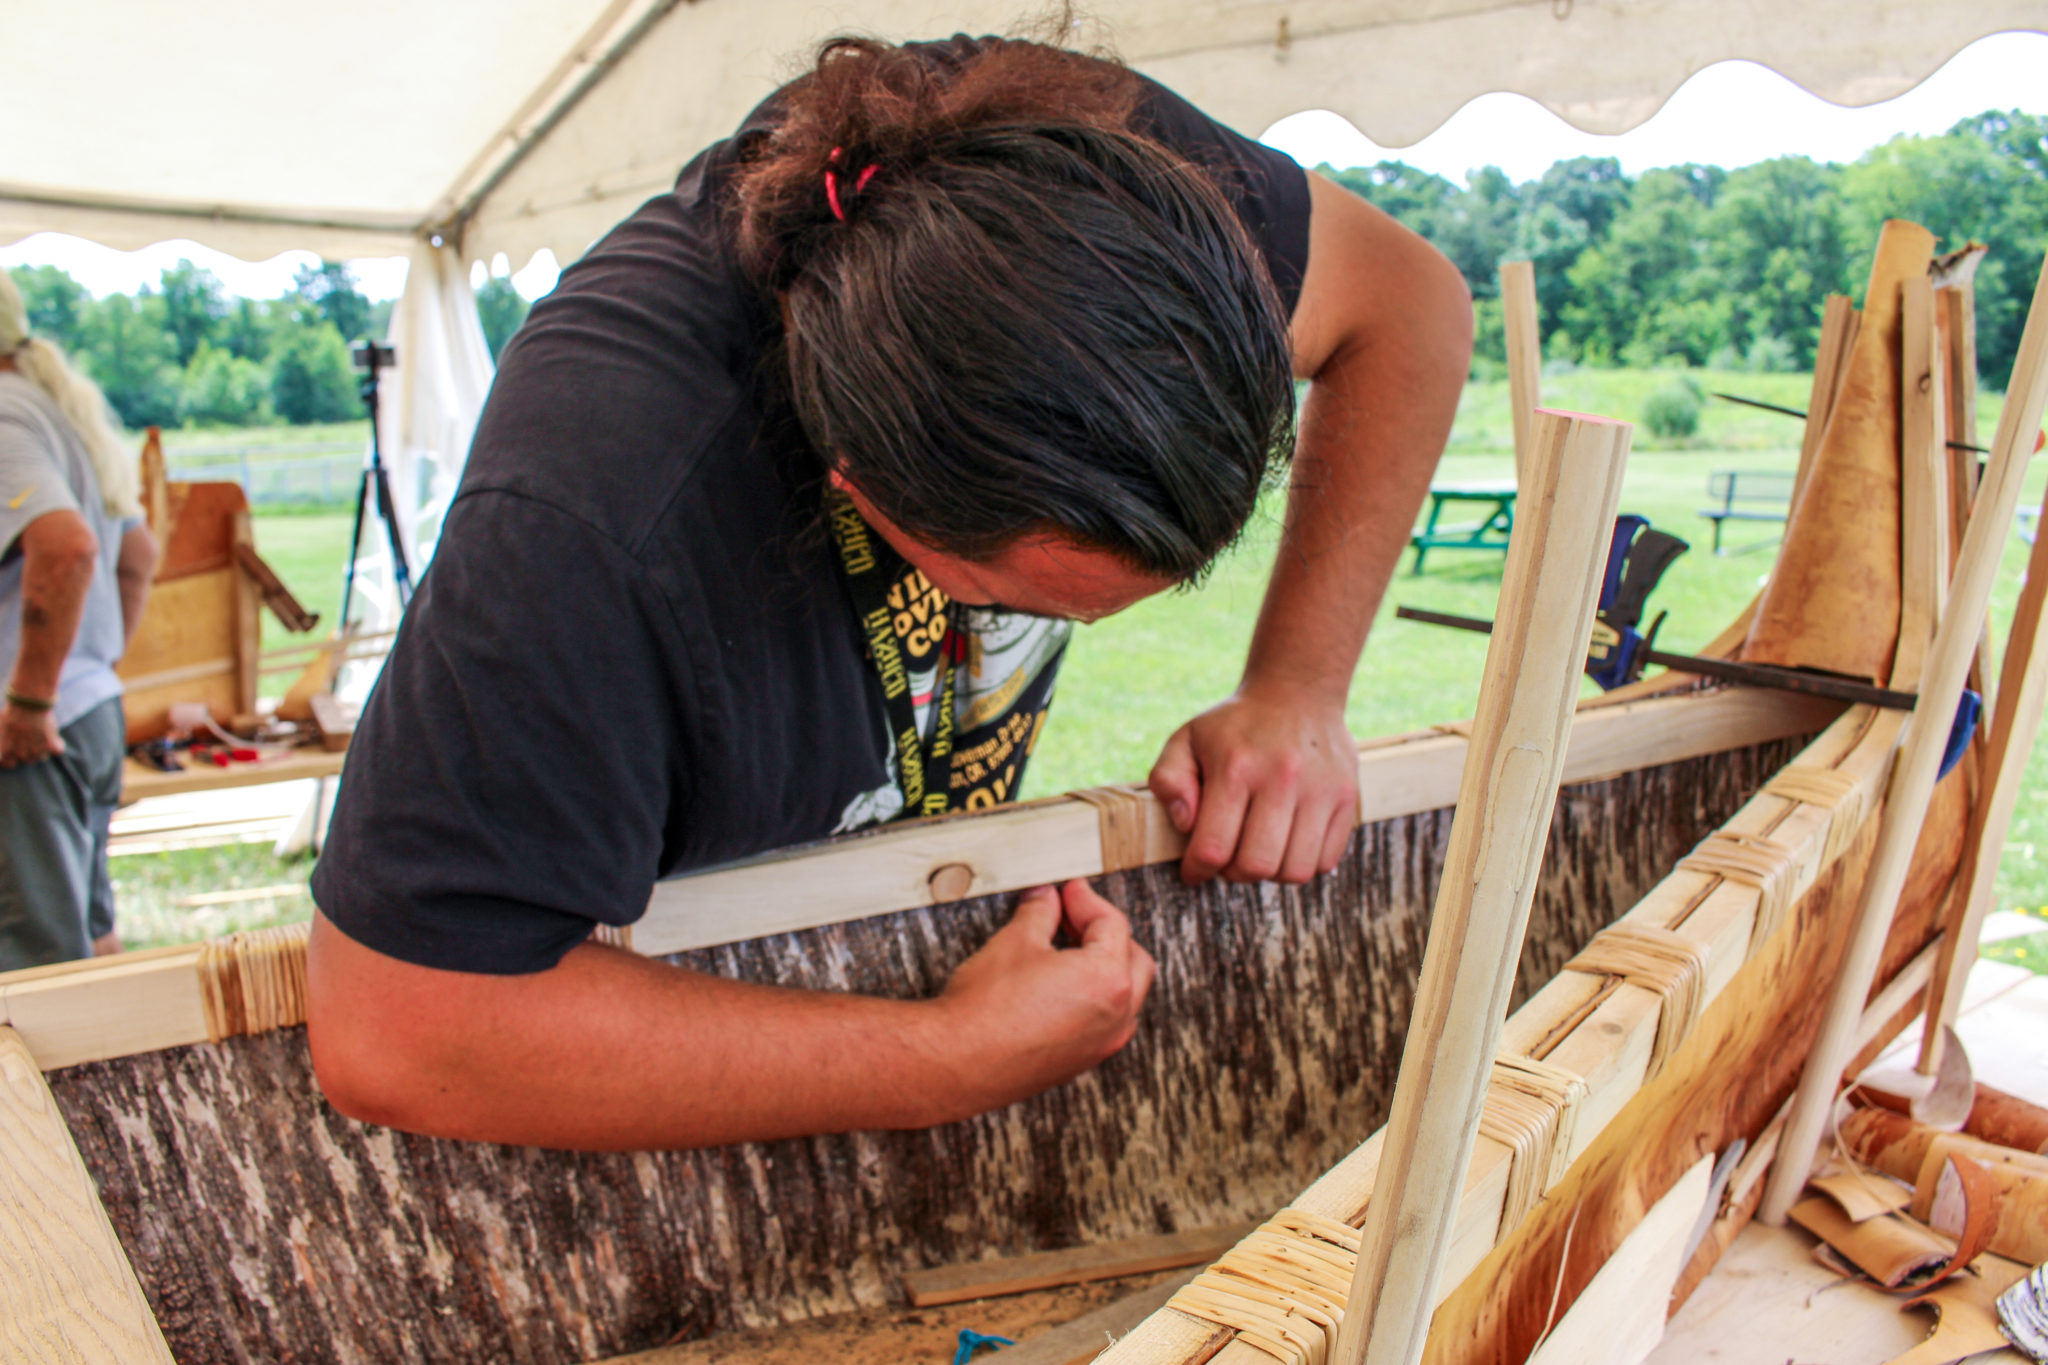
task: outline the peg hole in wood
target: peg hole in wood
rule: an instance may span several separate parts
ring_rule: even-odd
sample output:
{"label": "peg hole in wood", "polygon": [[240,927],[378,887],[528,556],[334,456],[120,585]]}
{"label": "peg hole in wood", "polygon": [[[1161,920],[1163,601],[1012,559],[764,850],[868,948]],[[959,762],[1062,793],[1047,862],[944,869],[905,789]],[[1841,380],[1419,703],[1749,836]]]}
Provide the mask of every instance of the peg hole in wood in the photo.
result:
{"label": "peg hole in wood", "polygon": [[934,904],[956,901],[964,898],[970,893],[975,879],[975,874],[972,866],[962,863],[949,863],[936,868],[930,875],[928,883]]}

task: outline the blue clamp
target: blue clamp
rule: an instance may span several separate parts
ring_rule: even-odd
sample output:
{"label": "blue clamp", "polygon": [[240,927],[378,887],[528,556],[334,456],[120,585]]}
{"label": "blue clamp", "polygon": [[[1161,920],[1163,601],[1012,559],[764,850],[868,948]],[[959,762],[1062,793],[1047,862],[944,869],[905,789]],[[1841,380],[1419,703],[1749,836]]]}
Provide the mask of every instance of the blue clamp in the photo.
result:
{"label": "blue clamp", "polygon": [[1982,714],[1982,696],[1974,690],[1965,688],[1962,693],[1943,754],[1937,780],[1948,775],[1960,761],[1974,735]]}
{"label": "blue clamp", "polygon": [[978,1350],[986,1346],[994,1350],[1014,1344],[1014,1340],[997,1335],[984,1334],[963,1327],[959,1334],[957,1351],[953,1359],[953,1365],[967,1365]]}

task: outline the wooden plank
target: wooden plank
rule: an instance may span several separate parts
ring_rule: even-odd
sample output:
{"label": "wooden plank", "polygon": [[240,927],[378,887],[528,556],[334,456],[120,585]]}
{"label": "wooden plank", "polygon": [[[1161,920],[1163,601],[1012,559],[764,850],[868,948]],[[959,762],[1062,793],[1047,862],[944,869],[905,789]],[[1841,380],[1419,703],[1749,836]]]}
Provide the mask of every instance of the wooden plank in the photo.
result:
{"label": "wooden plank", "polygon": [[1498,272],[1502,303],[1517,485],[1526,488],[1529,475],[1532,418],[1540,403],[1541,349],[1538,302],[1533,261],[1511,261],[1500,264]]}
{"label": "wooden plank", "polygon": [[226,768],[194,767],[174,772],[160,772],[131,760],[123,765],[122,805],[145,799],[185,793],[211,791],[334,776],[341,772],[347,754],[301,749],[280,757]]}
{"label": "wooden plank", "polygon": [[1133,1293],[1042,1334],[1002,1350],[1002,1365],[1086,1365],[1095,1360],[1110,1343],[1128,1333],[1140,1322],[1162,1308],[1176,1291],[1194,1277],[1192,1272]]}
{"label": "wooden plank", "polygon": [[1163,1307],[1167,1300],[1194,1276],[1192,1272],[1132,1294],[1036,1337],[1005,1349],[1006,1365],[1084,1365],[1096,1359],[1111,1342],[1129,1332],[1135,1325]]}
{"label": "wooden plank", "polygon": [[[1931,1077],[1939,1064],[1945,1025],[1955,1024],[1968,971],[1977,960],[1983,922],[1996,904],[1996,874],[2019,794],[2020,782],[2040,729],[2044,699],[2048,694],[2048,645],[2041,633],[2044,599],[2048,599],[2048,534],[2036,535],[1999,677],[1997,710],[1989,725],[1982,785],[1966,842],[1964,872],[1966,886],[1961,917],[1944,939],[1941,960],[1935,968],[1917,1070]],[[2048,497],[2044,497],[2043,516],[2048,519]]]}
{"label": "wooden plank", "polygon": [[1176,1233],[1126,1239],[1022,1256],[968,1262],[905,1273],[902,1284],[912,1305],[921,1307],[1023,1293],[1046,1288],[1207,1264],[1255,1229],[1257,1223],[1191,1229]]}
{"label": "wooden plank", "polygon": [[63,1119],[29,1051],[14,1031],[0,1026],[0,1352],[7,1361],[123,1365],[133,1362],[171,1362],[172,1358]]}
{"label": "wooden plank", "polygon": [[1533,1353],[1527,1365],[1636,1365],[1661,1341],[1672,1291],[1684,1264],[1689,1239],[1706,1207],[1714,1164],[1713,1157],[1703,1157],[1659,1199]]}
{"label": "wooden plank", "polygon": [[[855,920],[935,903],[931,882],[938,869],[956,865],[968,869],[971,896],[1003,892],[1102,872],[1097,813],[1081,802],[1055,797],[974,816],[911,822],[857,838],[801,847],[655,884],[646,915],[633,927],[636,950],[658,955]],[[1751,688],[1733,688],[1703,695],[1657,698],[1577,712],[1565,761],[1566,783],[1592,782],[1640,768],[1821,730],[1843,711],[1840,702]],[[1460,734],[1424,733],[1364,743],[1359,756],[1360,819],[1365,824],[1450,806],[1457,800],[1458,774],[1470,742]],[[1178,859],[1184,843],[1145,792],[1148,860]]]}
{"label": "wooden plank", "polygon": [[1532,430],[1532,458],[1510,549],[1472,740],[1382,1157],[1378,1195],[1369,1206],[1352,1289],[1332,1355],[1333,1365],[1411,1365],[1420,1359],[1518,964],[1536,877],[1555,806],[1583,660],[1579,644],[1592,623],[1632,428],[1624,424],[1539,412]]}
{"label": "wooden plank", "polygon": [[[153,585],[140,623],[116,672],[125,680],[134,680],[124,700],[130,742],[158,736],[167,728],[170,705],[193,700],[206,704],[219,720],[235,714],[237,681],[232,664],[236,648],[237,571],[224,567]],[[205,665],[207,670],[195,677],[187,671]],[[159,682],[165,675],[175,680]]]}
{"label": "wooden plank", "polygon": [[1917,706],[1906,729],[1885,802],[1876,851],[1849,951],[1832,987],[1827,1014],[1808,1061],[1759,1213],[1767,1223],[1782,1223],[1810,1171],[1843,1071],[1853,1053],[1853,1036],[1911,865],[1917,835],[1927,810],[1942,755],[2034,443],[2048,400],[2048,264],[2044,264],[2013,370],[1987,475],[1976,501],[1948,601],[1934,639]]}
{"label": "wooden plank", "polygon": [[54,976],[27,977],[14,973],[0,976],[0,1019],[15,1030],[43,1070],[205,1041],[208,1036],[198,974],[199,944],[129,962],[111,958],[89,970]]}

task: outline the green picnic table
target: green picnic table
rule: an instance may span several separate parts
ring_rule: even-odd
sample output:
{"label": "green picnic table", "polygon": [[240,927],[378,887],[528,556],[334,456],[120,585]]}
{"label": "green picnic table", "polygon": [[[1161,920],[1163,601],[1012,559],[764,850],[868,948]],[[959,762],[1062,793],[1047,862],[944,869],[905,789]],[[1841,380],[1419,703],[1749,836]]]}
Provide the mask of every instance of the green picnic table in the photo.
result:
{"label": "green picnic table", "polygon": [[[1430,487],[1430,507],[1424,526],[1410,537],[1416,552],[1411,574],[1421,575],[1427,551],[1436,548],[1476,549],[1506,552],[1513,523],[1517,488],[1511,484],[1445,483]],[[1439,523],[1446,505],[1453,503],[1476,503],[1487,509],[1481,521],[1445,527]]]}

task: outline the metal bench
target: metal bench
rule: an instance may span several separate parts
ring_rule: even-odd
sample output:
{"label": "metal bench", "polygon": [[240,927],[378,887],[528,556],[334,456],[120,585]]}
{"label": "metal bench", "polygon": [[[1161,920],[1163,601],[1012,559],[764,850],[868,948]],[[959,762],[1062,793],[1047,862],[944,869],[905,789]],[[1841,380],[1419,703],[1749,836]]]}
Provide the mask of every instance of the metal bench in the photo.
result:
{"label": "metal bench", "polygon": [[1708,495],[1720,505],[1700,510],[1699,515],[1713,522],[1713,554],[1723,555],[1722,536],[1724,524],[1727,520],[1785,522],[1795,479],[1791,473],[1776,471],[1740,470],[1722,470],[1711,473],[1708,483]]}
{"label": "metal bench", "polygon": [[[1430,487],[1431,506],[1423,528],[1410,536],[1416,555],[1411,574],[1421,575],[1426,554],[1432,548],[1479,549],[1506,552],[1512,527],[1517,490],[1513,484],[1479,484],[1445,483]],[[1472,524],[1449,527],[1439,525],[1445,504],[1456,502],[1483,504],[1490,508],[1481,521]]]}

